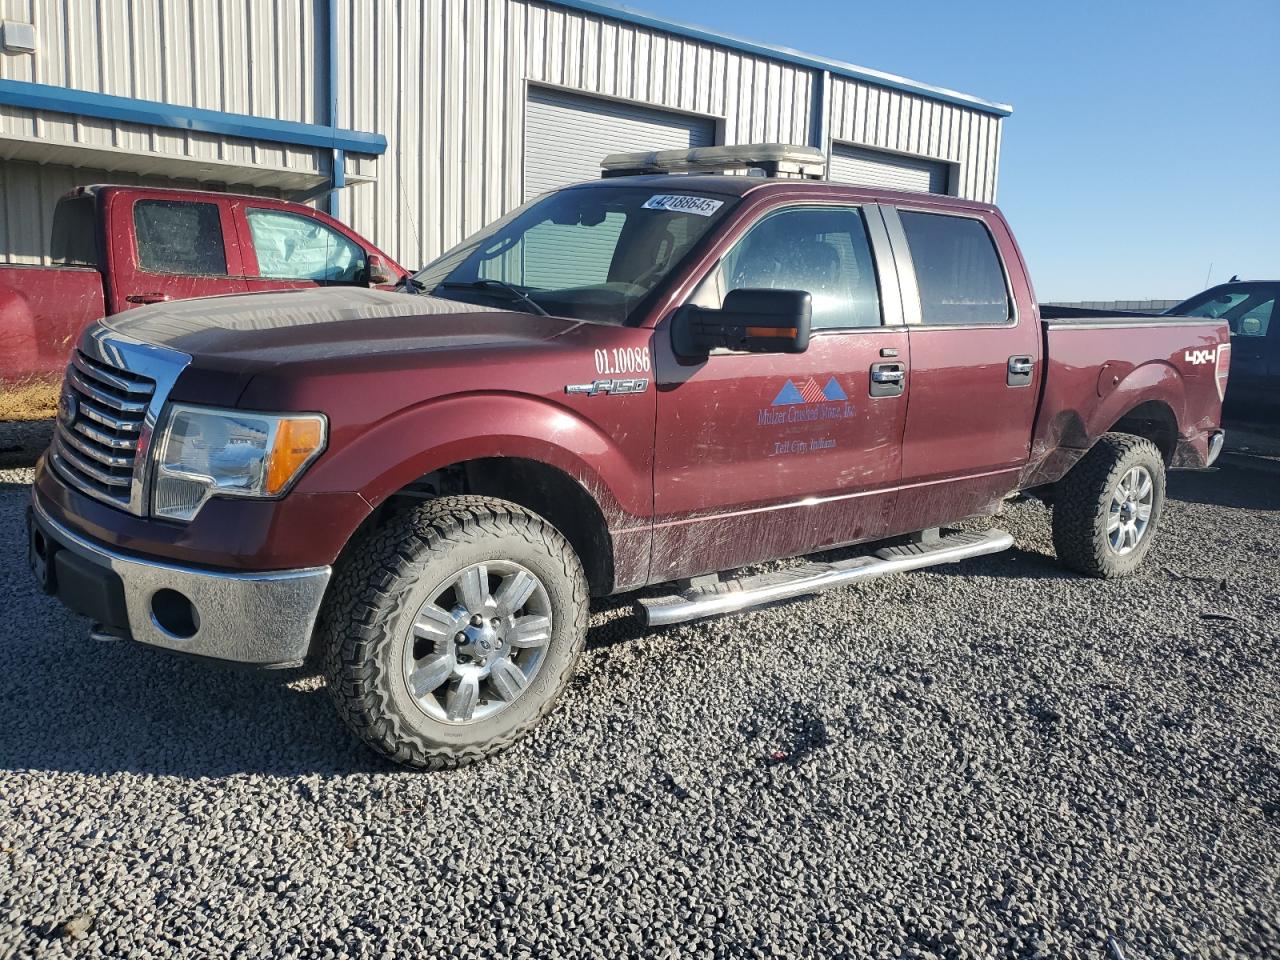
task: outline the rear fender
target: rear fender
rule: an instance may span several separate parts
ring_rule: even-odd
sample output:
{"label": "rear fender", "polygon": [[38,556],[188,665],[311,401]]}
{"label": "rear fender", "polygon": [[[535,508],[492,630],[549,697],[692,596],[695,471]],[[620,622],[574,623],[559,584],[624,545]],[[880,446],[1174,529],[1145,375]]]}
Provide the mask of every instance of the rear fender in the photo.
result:
{"label": "rear fender", "polygon": [[[1152,403],[1163,405],[1172,413],[1176,433],[1180,435],[1185,423],[1186,389],[1182,375],[1175,366],[1167,361],[1160,360],[1141,364],[1125,375],[1105,393],[1093,415],[1085,423],[1088,447],[1138,407]],[[1098,391],[1103,392],[1106,386],[1100,383]]]}
{"label": "rear fender", "polygon": [[1173,364],[1163,360],[1155,360],[1125,370],[1124,365],[1112,363],[1100,369],[1097,389],[1074,398],[1077,404],[1058,411],[1047,426],[1039,432],[1032,458],[1020,482],[1022,488],[1031,488],[1056,481],[1066,474],[1104,433],[1108,432],[1133,411],[1147,404],[1161,405],[1169,411],[1174,421],[1174,434],[1181,439],[1185,421],[1186,391],[1182,375]]}

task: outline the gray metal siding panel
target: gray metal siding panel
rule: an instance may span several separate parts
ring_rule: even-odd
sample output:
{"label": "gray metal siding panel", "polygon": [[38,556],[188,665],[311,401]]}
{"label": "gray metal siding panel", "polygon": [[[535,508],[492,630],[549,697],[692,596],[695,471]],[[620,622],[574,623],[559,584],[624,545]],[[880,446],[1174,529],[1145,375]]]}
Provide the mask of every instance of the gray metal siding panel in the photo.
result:
{"label": "gray metal siding panel", "polygon": [[608,154],[619,151],[677,149],[713,145],[715,137],[715,120],[651,109],[636,104],[597,99],[546,88],[530,87],[526,110],[525,133],[524,198],[528,199],[554,189],[585,180],[597,179],[600,174],[600,161]]}
{"label": "gray metal siding panel", "polygon": [[[376,130],[389,139],[383,159],[348,161],[378,182],[351,187],[341,195],[342,217],[411,267],[432,258],[523,200],[526,85],[547,84],[718,118],[721,143],[812,142],[814,71],[802,65],[637,23],[535,0],[337,0],[339,19],[340,126]],[[0,0],[0,16],[35,22],[41,47],[35,56],[0,56],[0,77],[313,123],[320,120],[319,0],[112,0]],[[831,75],[826,112],[829,138],[882,149],[915,152],[959,165],[958,194],[978,200],[994,200],[1001,121],[981,111],[848,77]],[[317,169],[317,152],[61,115],[0,108],[0,133],[126,150],[203,158],[241,165]]]}
{"label": "gray metal siding panel", "polygon": [[829,180],[908,191],[946,194],[949,187],[950,168],[947,163],[922,158],[901,156],[863,148],[852,147],[836,144],[832,148],[829,172]]}
{"label": "gray metal siding panel", "polygon": [[999,148],[1003,121],[999,117],[951,104],[833,75],[829,82],[828,133],[831,139],[869,148],[910,153],[956,165],[952,191],[960,197],[994,203],[996,193]]}

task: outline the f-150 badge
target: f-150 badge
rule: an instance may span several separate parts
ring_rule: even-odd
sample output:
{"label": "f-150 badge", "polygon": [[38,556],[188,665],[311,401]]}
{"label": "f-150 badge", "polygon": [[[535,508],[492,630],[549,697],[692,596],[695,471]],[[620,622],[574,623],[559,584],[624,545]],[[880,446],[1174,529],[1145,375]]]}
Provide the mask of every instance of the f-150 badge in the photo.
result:
{"label": "f-150 badge", "polygon": [[602,394],[615,395],[637,394],[646,392],[649,383],[649,379],[633,379],[598,379],[588,384],[572,384],[564,386],[566,394],[575,395],[597,396]]}

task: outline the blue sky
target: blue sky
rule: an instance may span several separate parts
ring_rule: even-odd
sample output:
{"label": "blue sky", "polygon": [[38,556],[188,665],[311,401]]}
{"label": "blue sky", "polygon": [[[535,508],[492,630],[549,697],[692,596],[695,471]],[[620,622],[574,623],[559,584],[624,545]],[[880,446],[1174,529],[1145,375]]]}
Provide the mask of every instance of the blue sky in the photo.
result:
{"label": "blue sky", "polygon": [[623,0],[628,6],[674,20],[871,67],[1013,105],[1014,113],[1005,123],[998,202],[1012,223],[1042,300],[1181,298],[1231,276],[1280,279],[1280,0],[1061,0],[784,0]]}

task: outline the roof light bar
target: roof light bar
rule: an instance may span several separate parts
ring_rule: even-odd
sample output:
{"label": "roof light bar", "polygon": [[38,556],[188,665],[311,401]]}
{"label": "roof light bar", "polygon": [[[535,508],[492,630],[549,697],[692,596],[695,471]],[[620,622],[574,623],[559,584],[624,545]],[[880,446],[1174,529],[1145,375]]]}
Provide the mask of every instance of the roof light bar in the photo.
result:
{"label": "roof light bar", "polygon": [[694,148],[686,150],[644,151],[611,154],[602,161],[602,177],[607,178],[633,175],[761,170],[768,176],[822,179],[825,173],[826,158],[822,151],[813,147],[773,143]]}

